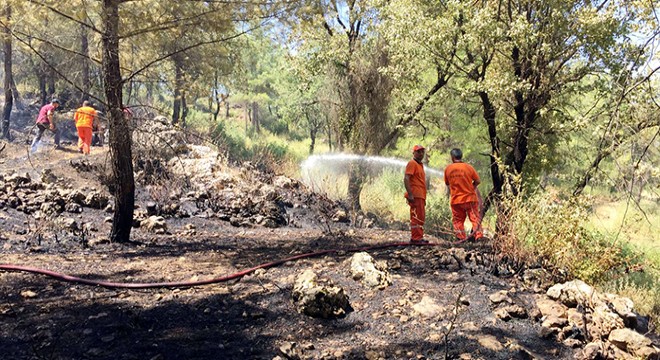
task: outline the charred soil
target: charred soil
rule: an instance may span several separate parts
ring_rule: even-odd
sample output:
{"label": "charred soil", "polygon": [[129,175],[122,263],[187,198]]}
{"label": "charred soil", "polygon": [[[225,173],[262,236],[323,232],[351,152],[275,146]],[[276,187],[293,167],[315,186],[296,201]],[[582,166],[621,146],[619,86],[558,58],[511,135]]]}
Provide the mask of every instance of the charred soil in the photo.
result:
{"label": "charred soil", "polygon": [[[111,198],[105,182],[107,158],[106,148],[93,148],[89,158],[77,153],[74,144],[62,150],[43,148],[31,155],[24,144],[8,144],[0,155],[0,172],[6,192],[0,211],[0,263],[36,267],[84,278],[129,283],[195,281],[220,277],[290,256],[332,249],[338,250],[258,270],[236,279],[203,286],[133,290],[83,285],[24,272],[0,271],[0,354],[1,359],[318,359],[489,359],[570,358],[578,350],[543,335],[533,301],[544,289],[526,285],[515,275],[498,270],[489,242],[467,243],[456,247],[443,238],[430,237],[431,246],[395,246],[378,249],[372,247],[405,241],[410,237],[407,231],[351,226],[340,204],[310,192],[294,179],[259,173],[248,165],[239,170],[219,163],[195,165],[186,161],[203,157],[187,155],[162,164],[166,181],[148,181],[161,166],[135,167],[138,181],[136,219],[132,244],[109,243],[105,240],[110,230]],[[325,282],[341,287],[348,296],[352,310],[337,318],[314,318],[298,312],[291,295],[294,282],[303,271],[312,269]],[[386,264],[393,281],[383,289],[373,289],[352,278],[348,260],[358,248]],[[530,315],[505,321],[494,314],[498,305],[489,296],[504,290],[512,302],[528,309]],[[106,196],[110,205],[92,203],[90,193]],[[209,170],[205,178],[191,168],[197,167]],[[431,298],[432,311],[423,310]],[[173,170],[178,164],[185,167],[183,171]],[[205,185],[187,188],[189,183]]]}

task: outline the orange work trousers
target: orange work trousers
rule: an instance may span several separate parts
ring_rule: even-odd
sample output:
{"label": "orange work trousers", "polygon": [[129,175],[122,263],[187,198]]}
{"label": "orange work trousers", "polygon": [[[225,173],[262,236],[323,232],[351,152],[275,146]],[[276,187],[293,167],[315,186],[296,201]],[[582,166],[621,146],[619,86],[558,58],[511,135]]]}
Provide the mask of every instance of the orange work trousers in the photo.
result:
{"label": "orange work trousers", "polygon": [[424,235],[424,228],[423,228],[425,220],[425,199],[419,198],[414,198],[414,200],[411,204],[409,201],[410,211],[410,219],[411,237],[411,241],[418,241],[423,239]]}
{"label": "orange work trousers", "polygon": [[472,233],[475,239],[477,239],[483,236],[479,207],[478,202],[467,202],[469,203],[455,204],[451,204],[452,220],[456,236],[460,240],[466,239],[466,233],[464,227],[466,216],[469,217],[472,227]]}
{"label": "orange work trousers", "polygon": [[92,139],[92,128],[88,127],[78,127],[77,130],[79,138],[78,143],[78,148],[86,155],[90,154],[90,150]]}

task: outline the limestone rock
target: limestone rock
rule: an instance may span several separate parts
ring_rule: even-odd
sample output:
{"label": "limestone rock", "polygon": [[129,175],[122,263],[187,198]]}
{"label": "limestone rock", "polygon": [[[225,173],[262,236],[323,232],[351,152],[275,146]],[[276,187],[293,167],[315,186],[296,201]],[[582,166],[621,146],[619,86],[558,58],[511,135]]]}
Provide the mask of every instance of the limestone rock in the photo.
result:
{"label": "limestone rock", "polygon": [[583,349],[575,354],[574,359],[579,360],[592,360],[601,359],[605,358],[605,352],[606,354],[605,345],[602,341],[596,341],[585,345]]}
{"label": "limestone rock", "polygon": [[633,330],[623,328],[625,329],[616,329],[610,332],[608,339],[611,343],[620,349],[636,356],[641,356],[640,352],[647,356],[644,358],[653,358],[658,356],[657,350],[651,347],[652,343],[652,340],[643,335],[638,333]]}
{"label": "limestone rock", "polygon": [[524,319],[528,317],[528,316],[527,312],[525,308],[519,305],[515,304],[512,305],[504,306],[503,310],[507,312],[511,317],[520,319]]}
{"label": "limestone rock", "polygon": [[436,303],[434,299],[428,296],[424,296],[419,303],[413,305],[413,309],[416,313],[421,315],[422,317],[429,318],[433,318],[437,317],[443,313],[444,307]]}
{"label": "limestone rock", "polygon": [[490,295],[489,299],[492,303],[497,304],[504,302],[508,303],[512,303],[512,299],[508,296],[508,292],[506,290],[502,290],[497,292]]}
{"label": "limestone rock", "polygon": [[335,286],[318,284],[317,275],[311,270],[307,270],[297,278],[294,285],[292,294],[293,300],[296,305],[299,312],[313,317],[324,318],[332,318],[344,316],[348,312],[352,310],[348,298],[343,289]]}
{"label": "limestone rock", "polygon": [[167,232],[167,225],[164,218],[160,216],[151,216],[146,219],[140,222],[140,227],[145,229],[145,230],[159,234],[163,234]]}
{"label": "limestone rock", "polygon": [[96,209],[104,209],[108,205],[109,201],[107,196],[97,191],[93,191],[86,196],[84,203],[85,206]]}
{"label": "limestone rock", "polygon": [[530,288],[535,289],[533,290],[538,291],[541,289],[549,287],[551,283],[552,276],[545,269],[541,268],[537,268],[535,269],[528,269],[523,272],[522,279],[523,283]]}
{"label": "limestone rock", "polygon": [[285,176],[277,176],[272,179],[274,187],[276,187],[286,189],[291,189],[296,188],[298,187],[298,183],[294,180]]}
{"label": "limestone rock", "polygon": [[332,221],[334,222],[338,222],[343,223],[349,222],[349,218],[347,212],[343,210],[340,209],[336,211],[332,217]]}
{"label": "limestone rock", "polygon": [[541,313],[544,318],[548,316],[553,315],[560,318],[567,318],[567,307],[561,304],[551,300],[544,298],[537,299],[536,304]]}
{"label": "limestone rock", "polygon": [[392,282],[391,276],[387,270],[387,265],[383,262],[376,262],[367,252],[360,252],[353,255],[351,259],[351,274],[354,280],[361,280],[363,284],[372,287],[383,289],[391,284]]}
{"label": "limestone rock", "polygon": [[561,284],[556,284],[549,288],[546,294],[551,298],[560,302],[569,307],[575,307],[579,304],[589,308],[590,306],[599,300],[594,288],[579,280],[572,281]]}
{"label": "limestone rock", "polygon": [[600,305],[593,309],[592,318],[591,322],[588,326],[589,332],[593,340],[606,339],[611,332],[616,329],[621,329],[625,327],[623,320],[615,313],[610,310],[606,305]]}

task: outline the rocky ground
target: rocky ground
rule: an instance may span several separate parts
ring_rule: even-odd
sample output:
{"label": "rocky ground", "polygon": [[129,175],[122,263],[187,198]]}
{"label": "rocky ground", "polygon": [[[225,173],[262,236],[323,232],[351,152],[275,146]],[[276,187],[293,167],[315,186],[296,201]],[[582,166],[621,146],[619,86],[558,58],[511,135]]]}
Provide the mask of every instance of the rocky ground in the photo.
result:
{"label": "rocky ground", "polygon": [[406,230],[393,230],[373,217],[350,218],[340,204],[312,192],[296,180],[261,171],[253,164],[230,167],[221,155],[202,145],[189,145],[177,131],[158,124],[158,139],[167,138],[171,155],[144,145],[154,143],[153,133],[136,133],[136,163],[137,195],[132,244],[108,243],[113,211],[106,148],[96,146],[89,157],[81,156],[70,143],[61,151],[45,146],[30,155],[23,139],[6,145],[0,155],[0,263],[42,268],[83,278],[125,283],[196,281],[217,278],[273,261],[303,254],[331,251],[255,271],[243,277],[202,286],[132,290],[89,286],[22,272],[0,271],[0,359],[421,359],[611,359],[658,358],[658,340],[648,319],[636,314],[630,300],[597,292],[582,282],[553,283],[551,275],[541,269],[513,270],[493,256],[489,242],[453,245],[444,238],[430,237],[430,246],[387,246],[409,239]]}

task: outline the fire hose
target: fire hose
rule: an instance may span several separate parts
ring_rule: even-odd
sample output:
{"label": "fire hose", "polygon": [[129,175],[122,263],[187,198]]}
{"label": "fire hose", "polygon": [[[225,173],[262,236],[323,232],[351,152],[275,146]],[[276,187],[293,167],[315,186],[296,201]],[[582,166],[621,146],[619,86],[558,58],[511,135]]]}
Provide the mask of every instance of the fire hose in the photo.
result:
{"label": "fire hose", "polygon": [[12,264],[0,264],[0,270],[9,271],[24,272],[43,275],[60,281],[102,287],[106,288],[137,289],[170,288],[180,288],[198,286],[220,283],[239,278],[254,272],[259,269],[265,269],[273,267],[289,262],[305,258],[316,257],[333,253],[354,252],[373,250],[395,247],[416,246],[437,246],[440,244],[434,243],[398,242],[364,247],[344,249],[330,249],[301,254],[266,263],[228,275],[204,280],[192,281],[163,282],[145,283],[125,283],[86,279],[57,272],[44,269]]}

